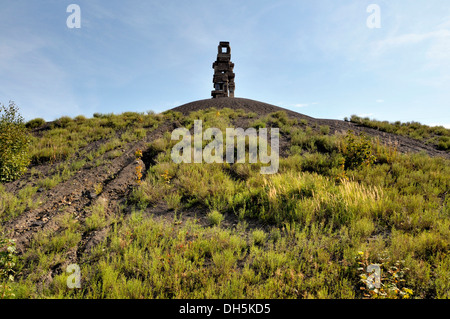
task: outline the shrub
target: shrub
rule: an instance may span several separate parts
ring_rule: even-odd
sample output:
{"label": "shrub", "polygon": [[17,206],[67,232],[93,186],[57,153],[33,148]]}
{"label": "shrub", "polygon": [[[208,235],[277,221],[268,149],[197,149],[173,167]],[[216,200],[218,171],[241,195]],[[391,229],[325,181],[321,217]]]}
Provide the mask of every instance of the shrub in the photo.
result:
{"label": "shrub", "polygon": [[43,126],[45,124],[45,120],[41,118],[36,118],[29,121],[25,124],[26,128],[30,129],[34,129]]}
{"label": "shrub", "polygon": [[62,116],[62,117],[55,121],[54,124],[57,127],[63,128],[67,128],[70,123],[73,122],[72,118],[71,118],[68,116]]}
{"label": "shrub", "polygon": [[328,135],[330,132],[330,127],[327,125],[322,125],[321,127],[320,125],[320,130],[321,134],[326,135]]}
{"label": "shrub", "polygon": [[30,137],[24,124],[22,116],[18,113],[18,107],[11,101],[8,107],[1,105],[0,110],[0,182],[6,182],[14,180],[23,175],[27,168],[30,162],[30,156],[28,150],[30,142]]}
{"label": "shrub", "polygon": [[105,202],[100,201],[91,207],[91,212],[92,214],[88,217],[86,219],[86,227],[87,231],[91,231],[99,229],[104,227],[107,223],[106,217],[107,217],[106,209],[107,203]]}
{"label": "shrub", "polygon": [[209,213],[208,213],[207,217],[209,222],[213,225],[215,225],[219,226],[224,219],[224,217],[221,213],[216,210],[214,210]]}
{"label": "shrub", "polygon": [[144,209],[151,205],[155,204],[162,198],[166,195],[167,189],[167,184],[163,187],[157,184],[155,175],[148,174],[146,180],[142,180],[138,187],[134,188],[131,193],[129,200],[130,204],[134,204],[138,209]]}
{"label": "shrub", "polygon": [[447,136],[443,136],[439,138],[438,143],[437,145],[438,149],[443,150],[450,150],[450,137]]}
{"label": "shrub", "polygon": [[257,229],[252,232],[252,240],[254,245],[264,245],[265,242],[267,237],[266,233],[262,230],[261,229]]}
{"label": "shrub", "polygon": [[99,183],[94,186],[95,193],[96,195],[100,195],[102,193],[103,189],[103,184],[101,183]]}
{"label": "shrub", "polygon": [[410,122],[402,123],[398,121],[391,123],[387,121],[382,121],[372,120],[368,118],[362,118],[352,114],[350,121],[359,125],[390,133],[392,133],[410,137],[414,139],[423,141],[428,144],[432,144],[439,149],[446,151],[450,150],[450,130],[440,126],[432,127],[415,122]]}
{"label": "shrub", "polygon": [[363,166],[369,166],[373,164],[376,159],[372,152],[372,145],[370,141],[367,137],[363,135],[357,136],[352,133],[354,132],[350,130],[345,137],[345,141],[342,148],[342,152],[345,158],[345,168],[350,169],[354,169]]}
{"label": "shrub", "polygon": [[86,121],[88,119],[83,115],[79,115],[77,116],[73,119],[77,122],[82,123]]}
{"label": "shrub", "polygon": [[256,128],[254,129],[265,128],[266,126],[266,122],[264,120],[260,119],[259,119],[255,121],[251,124],[251,127]]}
{"label": "shrub", "polygon": [[165,198],[168,208],[177,212],[180,207],[182,206],[181,201],[182,197],[180,194],[176,193],[169,193]]}

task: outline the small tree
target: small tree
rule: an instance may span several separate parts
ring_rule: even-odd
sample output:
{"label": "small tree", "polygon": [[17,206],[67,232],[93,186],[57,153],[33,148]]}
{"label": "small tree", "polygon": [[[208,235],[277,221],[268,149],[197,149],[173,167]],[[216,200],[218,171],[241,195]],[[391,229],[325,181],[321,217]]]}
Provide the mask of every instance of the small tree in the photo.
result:
{"label": "small tree", "polygon": [[11,100],[8,107],[6,107],[2,104],[0,104],[0,182],[7,182],[15,180],[24,174],[30,162],[30,156],[28,150],[31,139],[27,132],[23,118],[19,113],[19,109]]}

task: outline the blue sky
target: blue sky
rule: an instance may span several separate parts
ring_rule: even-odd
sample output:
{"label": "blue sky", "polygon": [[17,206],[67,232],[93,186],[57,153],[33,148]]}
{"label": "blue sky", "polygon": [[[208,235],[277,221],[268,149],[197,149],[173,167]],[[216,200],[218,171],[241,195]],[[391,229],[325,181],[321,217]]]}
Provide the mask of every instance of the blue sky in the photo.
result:
{"label": "blue sky", "polygon": [[[82,114],[90,118],[93,113],[162,111],[191,101],[210,98],[214,62],[219,41],[229,41],[236,74],[236,96],[267,102],[318,118],[342,119],[353,114],[389,121],[417,121],[425,124],[450,126],[450,2],[446,0],[396,0],[382,1],[349,0],[205,1],[193,1],[43,0],[0,0],[0,102],[6,104],[11,100],[15,101],[27,121],[38,116],[51,121],[64,115],[73,116]],[[65,11],[72,2],[81,8],[81,28],[67,28],[66,21],[70,14]],[[366,22],[371,13],[366,12],[370,3],[380,6],[381,28],[369,28]]]}

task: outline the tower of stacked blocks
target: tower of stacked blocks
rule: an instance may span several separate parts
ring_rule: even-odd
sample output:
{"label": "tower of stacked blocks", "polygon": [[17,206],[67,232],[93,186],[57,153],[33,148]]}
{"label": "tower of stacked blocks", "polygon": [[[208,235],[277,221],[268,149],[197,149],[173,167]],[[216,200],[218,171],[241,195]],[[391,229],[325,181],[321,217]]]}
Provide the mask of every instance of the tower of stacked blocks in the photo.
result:
{"label": "tower of stacked blocks", "polygon": [[220,42],[218,48],[217,60],[213,64],[214,73],[213,80],[214,86],[214,90],[211,92],[212,98],[230,97],[234,97],[235,85],[234,81],[235,75],[233,71],[234,65],[231,61],[231,51],[230,47],[229,42]]}

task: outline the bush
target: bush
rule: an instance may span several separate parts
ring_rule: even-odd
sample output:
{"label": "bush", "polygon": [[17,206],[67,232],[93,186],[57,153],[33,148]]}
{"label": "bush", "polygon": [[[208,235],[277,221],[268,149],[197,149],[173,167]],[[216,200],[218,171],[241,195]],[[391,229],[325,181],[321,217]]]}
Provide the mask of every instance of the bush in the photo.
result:
{"label": "bush", "polygon": [[45,120],[41,118],[37,118],[29,121],[25,124],[26,128],[30,129],[34,129],[43,126],[45,124]]}
{"label": "bush", "polygon": [[438,149],[448,151],[446,150],[450,150],[450,137],[446,136],[443,136],[439,138],[438,143],[437,145]]}
{"label": "bush", "polygon": [[23,175],[27,168],[30,162],[30,156],[28,150],[30,142],[30,137],[24,124],[22,116],[18,113],[18,107],[11,101],[8,107],[1,105],[0,110],[0,182],[8,182],[16,179]]}
{"label": "bush", "polygon": [[74,118],[75,121],[80,123],[84,123],[87,119],[84,115],[79,115]]}
{"label": "bush", "polygon": [[251,124],[251,127],[256,128],[254,129],[265,128],[266,126],[266,122],[264,120],[260,119],[259,119],[255,121]]}
{"label": "bush", "polygon": [[214,210],[209,213],[208,213],[207,217],[209,222],[213,225],[220,226],[221,222],[224,220],[224,216],[219,212],[216,210]]}
{"label": "bush", "polygon": [[342,152],[345,158],[345,169],[355,169],[362,166],[369,166],[373,164],[376,158],[372,153],[372,145],[370,141],[367,137],[363,135],[359,136],[354,135],[353,131],[349,131],[345,137],[345,141],[343,145]]}
{"label": "bush", "polygon": [[70,123],[73,122],[72,118],[71,118],[68,116],[62,116],[62,117],[55,121],[54,123],[55,127],[66,128],[67,128]]}
{"label": "bush", "polygon": [[398,121],[391,123],[387,121],[382,121],[372,120],[368,118],[362,118],[352,114],[350,121],[359,125],[390,133],[402,135],[433,145],[440,150],[449,151],[450,149],[450,130],[440,126],[432,127],[415,122],[410,122],[402,123]]}
{"label": "bush", "polygon": [[257,229],[252,232],[252,240],[254,245],[260,245],[260,246],[264,245],[265,242],[267,237],[266,233],[262,230],[261,229]]}
{"label": "bush", "polygon": [[321,127],[320,125],[320,130],[321,134],[326,135],[328,135],[330,132],[330,127],[327,125],[322,125]]}

